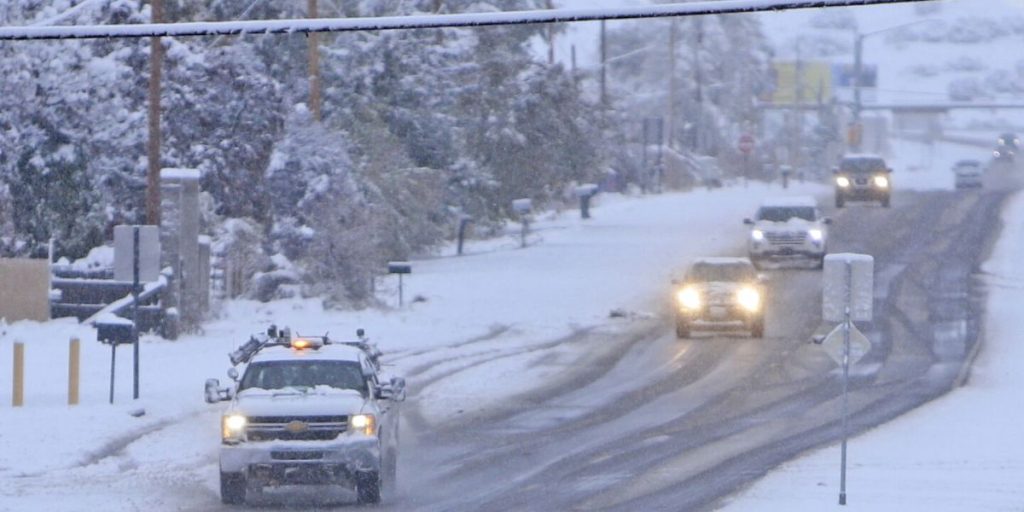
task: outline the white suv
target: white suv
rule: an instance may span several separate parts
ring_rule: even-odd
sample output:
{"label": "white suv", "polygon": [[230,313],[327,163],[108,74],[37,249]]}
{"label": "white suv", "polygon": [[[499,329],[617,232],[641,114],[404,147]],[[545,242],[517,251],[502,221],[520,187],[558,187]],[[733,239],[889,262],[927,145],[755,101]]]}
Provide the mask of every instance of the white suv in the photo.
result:
{"label": "white suv", "polygon": [[748,237],[748,251],[750,260],[757,266],[766,261],[803,260],[811,260],[817,268],[821,268],[827,251],[828,228],[832,220],[823,216],[814,198],[809,196],[789,196],[769,199],[763,202],[753,219],[745,219],[743,223],[752,226]]}
{"label": "white suv", "polygon": [[380,501],[382,484],[392,486],[396,470],[398,443],[398,405],[405,398],[404,379],[381,380],[377,348],[364,341],[336,342],[325,337],[292,337],[288,331],[279,332],[273,327],[267,333],[255,336],[230,355],[233,364],[246,366],[241,375],[233,368],[228,372],[235,384],[222,389],[215,378],[206,381],[206,402],[230,401],[221,421],[220,486],[222,501],[227,504],[239,504],[260,495],[265,487],[289,485],[340,485],[354,489],[359,503],[376,503]]}

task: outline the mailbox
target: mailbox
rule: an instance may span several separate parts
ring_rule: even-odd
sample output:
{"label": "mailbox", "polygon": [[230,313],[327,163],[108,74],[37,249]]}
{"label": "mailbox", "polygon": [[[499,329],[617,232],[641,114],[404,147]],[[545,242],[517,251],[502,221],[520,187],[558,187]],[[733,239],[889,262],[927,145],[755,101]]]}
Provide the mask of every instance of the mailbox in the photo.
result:
{"label": "mailbox", "polygon": [[576,187],[575,190],[577,197],[582,198],[587,198],[592,197],[597,194],[598,190],[598,185],[594,184],[583,184]]}
{"label": "mailbox", "polygon": [[513,209],[517,214],[521,215],[525,215],[531,212],[532,208],[532,200],[528,198],[520,198],[512,201],[512,205]]}
{"label": "mailbox", "polygon": [[134,325],[128,320],[122,321],[99,321],[94,324],[97,331],[97,340],[102,343],[114,345],[134,343]]}
{"label": "mailbox", "polygon": [[412,270],[410,262],[388,262],[388,272],[392,274],[410,274]]}

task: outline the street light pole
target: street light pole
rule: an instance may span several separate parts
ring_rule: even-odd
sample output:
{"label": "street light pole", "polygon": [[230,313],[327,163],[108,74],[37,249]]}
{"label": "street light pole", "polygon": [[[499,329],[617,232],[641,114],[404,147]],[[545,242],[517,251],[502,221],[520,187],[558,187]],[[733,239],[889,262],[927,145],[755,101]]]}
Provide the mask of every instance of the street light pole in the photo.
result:
{"label": "street light pole", "polygon": [[861,81],[863,69],[863,43],[866,36],[863,34],[857,33],[855,37],[853,81],[853,90],[854,96],[852,130],[854,130],[854,134],[851,141],[850,140],[853,151],[860,151],[862,139],[861,115],[862,111]]}
{"label": "street light pole", "polygon": [[865,38],[875,35],[923,23],[935,21],[933,18],[929,18],[869,32],[865,33],[855,32],[854,59],[854,65],[852,82],[854,98],[853,103],[853,129],[857,131],[851,142],[851,145],[855,151],[859,151],[861,147],[862,134],[861,121],[863,106],[861,94],[863,67],[863,46]]}
{"label": "street light pole", "polygon": [[862,105],[861,90],[861,78],[863,70],[863,43],[866,36],[860,33],[856,34],[854,57],[854,74],[853,78],[854,98],[853,118],[855,123],[859,123],[861,118]]}

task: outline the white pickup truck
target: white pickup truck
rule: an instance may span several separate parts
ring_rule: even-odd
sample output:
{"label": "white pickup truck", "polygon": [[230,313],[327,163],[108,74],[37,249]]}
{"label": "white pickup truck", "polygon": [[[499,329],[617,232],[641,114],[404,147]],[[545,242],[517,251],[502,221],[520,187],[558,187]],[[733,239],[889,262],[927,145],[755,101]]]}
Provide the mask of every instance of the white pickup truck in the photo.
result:
{"label": "white pickup truck", "polygon": [[256,335],[230,355],[232,364],[245,366],[240,374],[234,367],[228,372],[234,384],[223,389],[215,378],[206,382],[206,402],[229,401],[221,421],[220,478],[222,501],[227,504],[240,504],[261,494],[264,488],[291,485],[338,485],[353,488],[359,503],[379,503],[383,485],[393,486],[397,465],[399,404],[405,398],[404,379],[396,377],[384,381],[378,360],[380,352],[360,336],[360,341],[338,342],[324,336],[300,337],[272,327],[267,334]]}

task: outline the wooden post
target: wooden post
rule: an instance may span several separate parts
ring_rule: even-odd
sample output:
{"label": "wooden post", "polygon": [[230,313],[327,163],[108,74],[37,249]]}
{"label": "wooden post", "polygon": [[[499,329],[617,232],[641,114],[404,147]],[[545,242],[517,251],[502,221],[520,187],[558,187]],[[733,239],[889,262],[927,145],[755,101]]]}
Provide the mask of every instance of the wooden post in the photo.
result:
{"label": "wooden post", "polygon": [[[147,223],[153,225],[160,225],[160,187],[159,178],[161,163],[161,135],[160,126],[161,110],[160,106],[162,57],[163,51],[160,37],[151,37],[150,41],[151,51],[149,63],[150,71],[148,94],[148,130],[147,153],[148,161],[146,199],[146,215]],[[151,22],[160,24],[163,20],[163,0],[151,0]]]}
{"label": "wooden post", "polygon": [[80,341],[76,336],[70,339],[69,352],[68,390],[68,405],[77,405],[79,401],[80,355]]}
{"label": "wooden post", "polygon": [[[309,107],[315,121],[319,122],[321,119],[321,100],[319,59],[318,44],[319,34],[314,32],[307,35],[308,45],[309,99],[310,104]],[[308,18],[312,19],[318,17],[317,6],[317,0],[308,0]]]}
{"label": "wooden post", "polygon": [[676,72],[677,18],[672,18],[670,22],[669,43],[669,61],[668,66],[669,70],[668,95],[668,147],[674,149],[675,145],[674,142],[676,130],[676,91],[677,87]]}
{"label": "wooden post", "polygon": [[12,407],[19,407],[23,406],[24,400],[24,344],[20,342],[15,342],[13,348],[13,370],[12,403]]}

